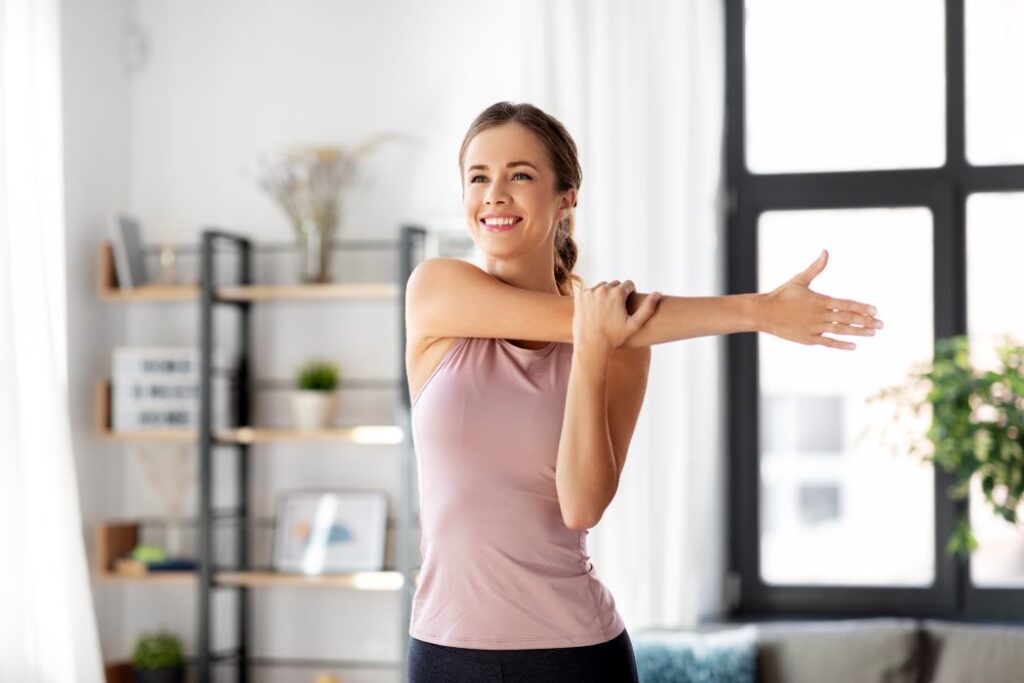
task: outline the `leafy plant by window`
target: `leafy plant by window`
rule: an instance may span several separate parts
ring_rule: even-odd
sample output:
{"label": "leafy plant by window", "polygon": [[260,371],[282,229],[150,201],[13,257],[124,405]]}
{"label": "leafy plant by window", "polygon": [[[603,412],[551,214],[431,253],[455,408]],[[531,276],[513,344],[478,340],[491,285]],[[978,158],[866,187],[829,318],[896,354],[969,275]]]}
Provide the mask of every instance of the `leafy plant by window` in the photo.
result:
{"label": "leafy plant by window", "polygon": [[336,364],[327,361],[315,360],[307,363],[299,369],[296,383],[298,390],[332,391],[338,386],[340,373]]}
{"label": "leafy plant by window", "polygon": [[[930,419],[924,439],[911,437],[909,452],[954,474],[954,482],[947,492],[952,500],[962,500],[968,495],[972,478],[978,475],[986,502],[994,513],[1011,524],[1018,524],[1018,511],[1024,492],[1024,347],[1006,336],[996,350],[1002,367],[992,370],[976,370],[970,362],[968,337],[961,335],[936,341],[933,361],[914,367],[903,384],[885,388],[872,397],[870,401],[891,400],[898,406],[893,423],[908,424],[900,418],[908,415]],[[979,545],[965,513],[960,518],[946,546],[947,554],[965,557]]]}

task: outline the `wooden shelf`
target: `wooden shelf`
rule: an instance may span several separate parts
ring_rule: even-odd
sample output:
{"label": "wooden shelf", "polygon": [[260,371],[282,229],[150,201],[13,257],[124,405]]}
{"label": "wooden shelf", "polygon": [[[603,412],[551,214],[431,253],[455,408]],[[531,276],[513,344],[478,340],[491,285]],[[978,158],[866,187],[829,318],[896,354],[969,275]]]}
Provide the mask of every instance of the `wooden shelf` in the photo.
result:
{"label": "wooden shelf", "polygon": [[[276,587],[339,588],[357,590],[400,590],[405,583],[402,573],[394,570],[366,571],[339,574],[309,575],[261,570],[248,571],[219,571],[214,574],[214,582],[222,586]],[[117,572],[115,568],[118,558],[127,556],[138,543],[139,533],[139,523],[127,521],[101,523],[95,529],[95,551],[94,576],[97,581],[112,583],[123,583],[194,584],[197,580],[197,573],[193,571],[156,571],[142,574]],[[419,570],[414,571],[414,583],[419,584]]]}
{"label": "wooden shelf", "polygon": [[[244,427],[216,430],[215,439],[222,443],[252,444],[259,443],[304,443],[345,441],[366,444],[400,444],[405,438],[404,430],[399,425],[354,425],[343,427],[331,427],[315,430],[302,430],[287,428]],[[198,439],[197,431],[190,429],[174,429],[114,431],[111,426],[111,382],[107,379],[97,380],[95,391],[97,433],[104,439],[123,442],[195,443]]]}
{"label": "wooden shelf", "polygon": [[397,571],[371,571],[340,574],[310,575],[264,571],[250,571],[248,572],[218,572],[215,576],[215,580],[218,584],[227,586],[268,587],[346,588],[360,590],[400,590],[404,583],[403,575]]}
{"label": "wooden shelf", "polygon": [[384,283],[337,283],[298,285],[258,285],[222,287],[218,288],[218,296],[222,299],[236,301],[322,300],[367,299],[396,299],[401,291],[396,283]]}
{"label": "wooden shelf", "polygon": [[[397,299],[402,289],[394,282],[346,283],[228,286],[218,288],[217,295],[220,299],[231,301],[267,301],[336,300],[354,300]],[[102,301],[123,302],[158,302],[193,301],[199,299],[199,285],[144,285],[128,289],[121,289],[118,284],[114,262],[112,243],[104,241],[99,245],[97,295]]]}
{"label": "wooden shelf", "polygon": [[116,571],[116,563],[118,559],[130,555],[133,548],[138,544],[139,532],[139,524],[132,522],[109,522],[99,524],[95,531],[95,547],[94,574],[96,580],[103,582],[142,582],[179,584],[195,582],[195,573],[188,571],[157,571],[144,574],[130,573],[123,573]]}

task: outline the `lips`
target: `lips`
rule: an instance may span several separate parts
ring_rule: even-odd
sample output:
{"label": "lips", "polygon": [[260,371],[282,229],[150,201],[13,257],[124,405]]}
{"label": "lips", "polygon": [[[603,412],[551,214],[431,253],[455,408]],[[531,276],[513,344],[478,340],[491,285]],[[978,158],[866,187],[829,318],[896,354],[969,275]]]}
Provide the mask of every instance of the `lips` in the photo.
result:
{"label": "lips", "polygon": [[488,218],[513,218],[514,222],[510,224],[496,225],[488,225],[483,218],[479,221],[481,226],[488,232],[505,232],[515,228],[523,221],[522,217],[512,216],[488,216]]}

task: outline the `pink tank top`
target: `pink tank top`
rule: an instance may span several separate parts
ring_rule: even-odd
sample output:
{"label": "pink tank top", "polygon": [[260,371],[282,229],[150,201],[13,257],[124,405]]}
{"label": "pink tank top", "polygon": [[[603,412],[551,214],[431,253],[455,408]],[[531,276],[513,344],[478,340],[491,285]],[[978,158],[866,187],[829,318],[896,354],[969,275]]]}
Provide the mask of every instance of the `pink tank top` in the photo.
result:
{"label": "pink tank top", "polygon": [[422,565],[411,611],[410,635],[426,642],[457,647],[496,650],[586,646],[611,640],[625,628],[612,596],[595,572],[585,546],[588,530],[576,531],[564,525],[556,491],[555,470],[572,356],[572,345],[553,342],[541,349],[524,349],[502,339],[457,338],[412,402],[411,422],[419,475]]}

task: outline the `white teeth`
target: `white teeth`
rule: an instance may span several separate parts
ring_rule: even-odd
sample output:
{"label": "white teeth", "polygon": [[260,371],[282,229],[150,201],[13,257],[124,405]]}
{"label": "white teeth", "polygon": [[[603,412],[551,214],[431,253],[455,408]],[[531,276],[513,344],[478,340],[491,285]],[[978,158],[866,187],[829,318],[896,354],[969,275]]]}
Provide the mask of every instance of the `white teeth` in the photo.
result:
{"label": "white teeth", "polygon": [[510,225],[514,223],[518,219],[514,218],[488,218],[484,220],[485,224],[494,226],[505,225]]}

